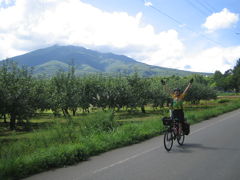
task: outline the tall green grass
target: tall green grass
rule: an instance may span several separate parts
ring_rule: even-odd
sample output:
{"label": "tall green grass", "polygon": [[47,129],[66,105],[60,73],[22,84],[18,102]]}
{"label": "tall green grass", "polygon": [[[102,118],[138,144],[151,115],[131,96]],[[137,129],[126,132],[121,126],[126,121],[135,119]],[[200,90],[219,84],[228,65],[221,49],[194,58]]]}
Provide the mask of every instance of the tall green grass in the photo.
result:
{"label": "tall green grass", "polygon": [[[0,147],[0,179],[19,179],[51,168],[60,167],[76,163],[80,161],[86,160],[91,156],[116,148],[139,142],[160,134],[163,132],[164,128],[161,121],[161,116],[155,116],[150,120],[134,123],[131,122],[120,125],[115,121],[113,112],[98,112],[89,115],[72,119],[68,119],[64,121],[56,122],[42,130],[38,130],[32,133],[31,138],[21,139],[17,141]],[[209,109],[195,111],[191,110],[186,112],[186,116],[190,123],[193,124],[198,122],[238,108],[240,108],[240,101],[234,101]]]}
{"label": "tall green grass", "polygon": [[34,132],[32,138],[27,140],[23,140],[1,147],[0,162],[0,179],[3,178],[17,179],[38,172],[55,167],[61,167],[65,165],[73,164],[82,160],[86,160],[89,156],[101,153],[111,149],[138,142],[145,139],[156,135],[162,127],[161,121],[157,120],[156,123],[150,122],[137,124],[135,123],[131,123],[120,126],[113,120],[113,113],[109,112],[106,113],[100,112],[84,117],[86,118],[70,120],[66,123],[56,123],[52,126],[44,130]]}
{"label": "tall green grass", "polygon": [[240,101],[238,100],[232,100],[232,101],[225,103],[222,104],[215,107],[205,109],[201,109],[201,111],[188,111],[185,113],[188,120],[188,122],[190,122],[192,124],[215,117],[221,114],[229,112],[236,109],[240,108]]}

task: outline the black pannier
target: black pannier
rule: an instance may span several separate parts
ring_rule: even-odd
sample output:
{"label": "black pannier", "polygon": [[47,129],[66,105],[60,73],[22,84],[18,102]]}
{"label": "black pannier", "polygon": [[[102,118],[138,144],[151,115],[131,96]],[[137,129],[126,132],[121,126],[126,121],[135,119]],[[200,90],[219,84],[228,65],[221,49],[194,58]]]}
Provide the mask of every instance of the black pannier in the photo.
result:
{"label": "black pannier", "polygon": [[163,125],[168,126],[170,126],[172,123],[172,119],[168,117],[163,117],[162,119]]}
{"label": "black pannier", "polygon": [[190,127],[189,123],[185,122],[183,124],[183,131],[185,135],[189,135],[190,131]]}

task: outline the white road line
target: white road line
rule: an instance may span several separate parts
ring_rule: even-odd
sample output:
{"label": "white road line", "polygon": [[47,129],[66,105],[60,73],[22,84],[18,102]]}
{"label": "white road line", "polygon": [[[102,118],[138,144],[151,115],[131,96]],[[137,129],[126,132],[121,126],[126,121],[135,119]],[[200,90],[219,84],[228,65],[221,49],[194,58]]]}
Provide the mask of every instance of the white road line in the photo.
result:
{"label": "white road line", "polygon": [[150,152],[160,148],[160,146],[158,146],[153,148],[152,148],[146,151],[144,151],[140,153],[136,154],[125,159],[114,163],[108,166],[106,166],[102,168],[98,169],[93,172],[93,174],[95,174],[102,171],[110,168],[119,164],[121,164],[125,162],[135,158],[142,155]]}
{"label": "white road line", "polygon": [[[153,148],[152,148],[148,150],[142,152],[134,155],[122,160],[116,162],[108,166],[106,166],[102,168],[98,169],[93,172],[93,174],[95,174],[108,169],[115,166],[123,163],[130,160],[138,157],[142,155],[153,151],[161,147],[162,146],[158,146]],[[217,120],[217,121],[206,126],[200,128],[192,132],[191,134],[194,134],[204,129],[208,128],[217,124],[224,121],[229,119],[237,115],[235,114],[233,114],[233,115],[220,120]]]}

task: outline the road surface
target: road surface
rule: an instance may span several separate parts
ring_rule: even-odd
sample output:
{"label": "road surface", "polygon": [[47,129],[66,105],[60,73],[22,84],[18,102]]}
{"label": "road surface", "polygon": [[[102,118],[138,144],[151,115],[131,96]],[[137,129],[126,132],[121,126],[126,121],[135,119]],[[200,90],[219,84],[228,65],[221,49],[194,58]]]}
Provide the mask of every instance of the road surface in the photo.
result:
{"label": "road surface", "polygon": [[203,122],[192,126],[191,127],[191,134],[185,138],[185,142],[184,146],[179,147],[175,141],[173,147],[169,153],[165,151],[163,143],[163,136],[159,136],[143,142],[141,143],[118,149],[90,158],[90,160],[80,163],[76,165],[49,171],[32,176],[25,180],[112,180],[240,180],[240,109]]}

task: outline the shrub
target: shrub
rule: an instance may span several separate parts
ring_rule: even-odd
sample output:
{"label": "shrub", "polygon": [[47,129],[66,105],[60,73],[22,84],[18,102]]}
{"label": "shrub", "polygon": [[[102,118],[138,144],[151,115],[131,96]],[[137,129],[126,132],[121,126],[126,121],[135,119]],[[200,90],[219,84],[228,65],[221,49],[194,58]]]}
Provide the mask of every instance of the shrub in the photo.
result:
{"label": "shrub", "polygon": [[226,103],[230,101],[229,99],[220,99],[219,98],[218,103],[223,104],[221,103]]}

